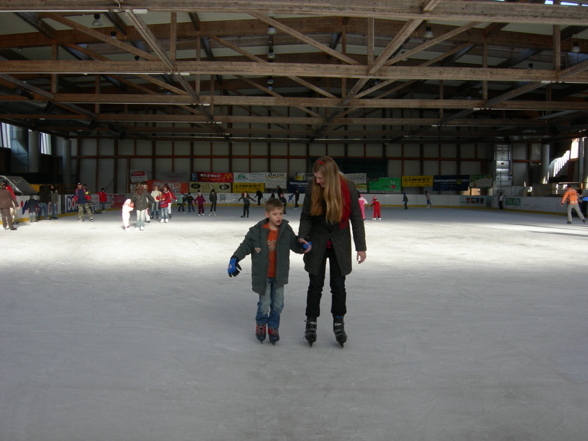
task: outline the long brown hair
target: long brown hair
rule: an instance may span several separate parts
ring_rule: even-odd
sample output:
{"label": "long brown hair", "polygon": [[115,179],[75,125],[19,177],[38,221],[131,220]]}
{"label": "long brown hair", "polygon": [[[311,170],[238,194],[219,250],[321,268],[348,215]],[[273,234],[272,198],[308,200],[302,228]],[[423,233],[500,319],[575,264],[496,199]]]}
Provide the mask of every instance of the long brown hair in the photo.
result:
{"label": "long brown hair", "polygon": [[327,156],[323,156],[316,161],[312,169],[313,173],[322,173],[324,184],[324,188],[317,184],[314,176],[310,189],[311,205],[310,214],[315,216],[324,214],[326,222],[335,223],[341,221],[343,210],[343,200],[341,190],[341,179],[345,179],[344,178],[337,165],[333,159]]}
{"label": "long brown hair", "polygon": [[144,188],[142,184],[136,184],[135,187],[134,192],[138,195],[142,195],[144,191]]}

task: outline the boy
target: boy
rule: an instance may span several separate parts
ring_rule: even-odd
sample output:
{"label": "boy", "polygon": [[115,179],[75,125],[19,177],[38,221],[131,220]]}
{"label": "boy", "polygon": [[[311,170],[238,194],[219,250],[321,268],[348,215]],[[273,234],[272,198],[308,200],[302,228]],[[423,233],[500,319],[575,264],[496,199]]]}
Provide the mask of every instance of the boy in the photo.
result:
{"label": "boy", "polygon": [[279,331],[280,315],[284,305],[284,285],[288,284],[289,262],[289,250],[301,254],[311,251],[311,243],[297,238],[287,220],[283,219],[283,204],[276,198],[267,200],[265,207],[265,218],[250,228],[245,238],[231,258],[228,268],[229,277],[236,277],[242,268],[237,263],[248,255],[252,254],[252,290],[259,294],[259,299],[256,320],[256,337],[262,344],[268,331],[270,343],[275,344],[279,339]]}
{"label": "boy", "polygon": [[31,223],[34,222],[38,222],[38,220],[37,216],[39,212],[39,201],[34,198],[35,197],[31,195],[29,200],[27,202],[27,206],[29,213],[29,220]]}

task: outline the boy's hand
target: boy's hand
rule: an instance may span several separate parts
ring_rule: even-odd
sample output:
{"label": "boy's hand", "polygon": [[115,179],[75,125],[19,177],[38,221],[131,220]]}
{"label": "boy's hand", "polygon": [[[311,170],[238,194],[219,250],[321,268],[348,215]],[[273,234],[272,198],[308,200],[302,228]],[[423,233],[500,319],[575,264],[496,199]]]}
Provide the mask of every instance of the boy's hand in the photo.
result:
{"label": "boy's hand", "polygon": [[237,261],[238,260],[234,257],[230,259],[230,262],[228,266],[228,273],[229,277],[236,277],[240,272],[241,268]]}
{"label": "boy's hand", "polygon": [[310,252],[312,248],[312,242],[306,242],[302,244],[302,248],[303,247],[305,253]]}

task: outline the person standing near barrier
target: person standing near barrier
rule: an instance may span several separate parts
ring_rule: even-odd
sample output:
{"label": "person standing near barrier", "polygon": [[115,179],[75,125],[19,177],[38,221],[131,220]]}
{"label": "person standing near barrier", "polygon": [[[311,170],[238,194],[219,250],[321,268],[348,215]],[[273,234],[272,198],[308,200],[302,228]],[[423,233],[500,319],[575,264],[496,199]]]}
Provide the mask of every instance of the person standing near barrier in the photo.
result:
{"label": "person standing near barrier", "polygon": [[159,201],[161,197],[161,191],[159,190],[159,186],[156,185],[151,193],[152,198],[155,200],[155,203],[152,203],[151,210],[151,218],[159,219],[160,209],[159,205]]}
{"label": "person standing near barrier", "polygon": [[214,188],[210,191],[209,197],[210,207],[210,211],[209,216],[212,215],[216,216],[217,201],[218,197],[216,192]]}
{"label": "person standing near barrier", "polygon": [[567,224],[572,224],[572,210],[575,210],[577,214],[582,220],[583,223],[585,223],[585,219],[578,205],[579,197],[578,193],[571,185],[567,185],[567,189],[562,198],[561,203],[562,207],[566,202],[568,203],[567,210]]}
{"label": "person standing near barrier", "polygon": [[16,227],[14,227],[12,218],[11,209],[15,207],[17,203],[14,194],[7,189],[6,182],[0,182],[0,208],[2,219],[2,223],[5,230],[16,230]]}
{"label": "person standing near barrier", "polygon": [[39,193],[39,211],[37,219],[39,220],[43,220],[43,215],[44,213],[45,219],[49,219],[48,210],[48,205],[50,201],[50,196],[48,188],[44,185],[41,185]]}
{"label": "person standing near barrier", "polygon": [[50,195],[51,211],[51,215],[50,219],[58,219],[58,212],[59,194],[57,189],[53,184],[49,186]]}
{"label": "person standing near barrier", "polygon": [[98,192],[99,202],[101,205],[101,212],[105,211],[105,205],[107,202],[107,195],[104,188],[103,188]]}
{"label": "person standing near barrier", "polygon": [[84,209],[85,210],[92,223],[94,221],[91,210],[90,205],[90,195],[86,190],[81,183],[78,183],[75,191],[73,200],[78,206],[78,214],[79,222],[83,222]]}

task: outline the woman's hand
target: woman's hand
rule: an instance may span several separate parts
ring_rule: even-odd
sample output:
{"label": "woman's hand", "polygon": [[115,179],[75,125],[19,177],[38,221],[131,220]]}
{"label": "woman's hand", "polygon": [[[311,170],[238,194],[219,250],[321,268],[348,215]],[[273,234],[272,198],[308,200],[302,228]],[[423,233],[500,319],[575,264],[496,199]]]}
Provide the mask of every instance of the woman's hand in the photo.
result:
{"label": "woman's hand", "polygon": [[357,262],[360,264],[366,260],[366,252],[364,251],[358,251],[357,254]]}

